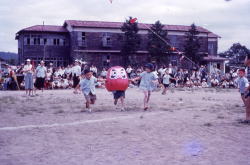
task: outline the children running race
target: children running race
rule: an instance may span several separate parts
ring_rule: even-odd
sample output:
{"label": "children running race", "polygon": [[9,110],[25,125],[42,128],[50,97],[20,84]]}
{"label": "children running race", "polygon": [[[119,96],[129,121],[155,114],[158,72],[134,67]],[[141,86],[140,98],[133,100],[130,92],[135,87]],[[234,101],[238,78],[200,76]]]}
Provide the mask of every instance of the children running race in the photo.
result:
{"label": "children running race", "polygon": [[[246,109],[246,118],[240,122],[243,123],[249,123],[250,117],[249,77],[250,77],[249,69],[237,69],[233,69],[224,75],[216,69],[214,73],[209,73],[206,71],[204,66],[195,69],[189,70],[172,66],[171,64],[158,67],[150,62],[141,67],[133,67],[129,65],[127,69],[120,67],[114,67],[111,74],[109,70],[113,67],[98,68],[92,64],[90,67],[79,60],[75,60],[74,65],[69,65],[66,67],[54,67],[53,63],[49,63],[49,67],[47,69],[44,61],[40,61],[36,68],[33,64],[30,59],[26,59],[26,65],[18,66],[16,70],[9,67],[9,73],[16,73],[17,74],[16,78],[7,78],[0,84],[4,90],[25,89],[27,96],[39,96],[33,93],[38,90],[73,89],[73,94],[78,94],[83,93],[85,100],[85,107],[87,112],[92,112],[92,105],[94,105],[96,100],[96,93],[95,88],[107,88],[107,79],[111,79],[112,81],[110,93],[113,97],[116,108],[122,111],[126,111],[125,102],[125,93],[128,88],[138,88],[143,94],[143,110],[146,111],[150,108],[150,104],[151,96],[153,91],[162,91],[161,94],[164,95],[168,94],[168,89],[171,89],[171,93],[176,88],[196,89],[203,88],[222,88],[227,89],[234,88],[238,88],[240,93],[243,104]],[[250,60],[246,59],[245,64],[248,66]],[[125,87],[120,87],[122,83]],[[3,75],[1,79],[5,78]]]}

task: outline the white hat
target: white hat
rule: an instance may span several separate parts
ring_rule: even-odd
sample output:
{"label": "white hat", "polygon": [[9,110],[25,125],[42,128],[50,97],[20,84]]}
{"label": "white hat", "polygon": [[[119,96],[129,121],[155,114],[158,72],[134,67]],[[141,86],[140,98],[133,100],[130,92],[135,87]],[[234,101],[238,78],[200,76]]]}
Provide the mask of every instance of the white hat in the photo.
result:
{"label": "white hat", "polygon": [[45,63],[43,60],[39,63]]}
{"label": "white hat", "polygon": [[50,63],[50,65],[53,65],[53,63]]}
{"label": "white hat", "polygon": [[25,61],[29,62],[32,60],[28,59]]}

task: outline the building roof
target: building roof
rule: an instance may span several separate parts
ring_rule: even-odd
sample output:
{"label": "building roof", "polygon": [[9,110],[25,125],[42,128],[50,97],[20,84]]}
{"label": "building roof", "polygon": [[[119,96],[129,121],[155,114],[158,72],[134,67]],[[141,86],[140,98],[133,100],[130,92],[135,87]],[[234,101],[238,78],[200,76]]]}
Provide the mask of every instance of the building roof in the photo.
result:
{"label": "building roof", "polygon": [[216,34],[211,32],[211,33],[208,34],[208,38],[220,38],[222,37]]}
{"label": "building roof", "polygon": [[[53,32],[64,33],[68,32],[66,28],[65,29],[65,25],[69,25],[73,27],[80,27],[99,28],[103,28],[120,29],[123,24],[123,22],[115,22],[95,21],[87,21],[71,20],[67,20],[64,22],[64,26],[46,25],[37,25],[29,27],[26,28],[21,30],[18,32],[16,33],[18,34],[22,32]],[[164,29],[170,31],[176,31],[187,32],[190,28],[190,26],[180,25],[164,25]],[[197,30],[202,33],[207,33],[209,38],[219,38],[221,37],[216,34],[215,34],[204,28],[199,26],[197,26]],[[147,30],[153,24],[150,24],[138,23],[138,27],[141,29]]]}
{"label": "building roof", "polygon": [[24,32],[56,32],[63,33],[68,32],[67,29],[62,26],[48,25],[34,25],[36,26],[32,26],[21,30],[17,33]]}
{"label": "building roof", "polygon": [[[96,21],[89,21],[71,20],[66,20],[64,24],[65,25],[69,25],[73,27],[87,27],[92,28],[90,27],[99,28],[112,28],[114,29],[121,28],[121,27],[123,24],[123,22],[114,22]],[[190,28],[190,26],[180,25],[164,25],[164,29],[170,31],[178,31],[187,32]],[[219,37],[219,36],[202,27],[198,26],[197,27],[198,31],[201,32],[210,34],[211,37]],[[143,29],[147,30],[153,24],[138,23],[138,27],[141,29]]]}
{"label": "building roof", "polygon": [[209,56],[202,58],[206,61],[224,61],[229,60],[227,58],[223,58],[218,56],[208,55]]}

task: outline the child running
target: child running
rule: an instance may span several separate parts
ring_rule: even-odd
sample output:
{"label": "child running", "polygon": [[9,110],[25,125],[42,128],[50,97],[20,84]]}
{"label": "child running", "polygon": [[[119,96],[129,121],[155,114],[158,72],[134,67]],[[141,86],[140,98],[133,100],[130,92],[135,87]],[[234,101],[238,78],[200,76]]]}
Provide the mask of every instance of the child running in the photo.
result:
{"label": "child running", "polygon": [[140,83],[139,88],[143,90],[144,96],[144,109],[145,111],[148,110],[149,106],[148,105],[150,98],[151,93],[157,86],[158,79],[157,75],[153,73],[154,69],[154,68],[153,64],[149,63],[144,66],[145,70],[145,71],[141,73],[139,77],[132,79],[132,81],[141,80]]}
{"label": "child running", "polygon": [[78,86],[80,86],[81,89],[86,101],[86,108],[88,112],[92,112],[91,107],[90,109],[90,104],[95,104],[96,98],[95,87],[97,82],[97,78],[94,77],[92,72],[90,70],[86,69],[85,71],[84,69],[84,77],[80,82]]}

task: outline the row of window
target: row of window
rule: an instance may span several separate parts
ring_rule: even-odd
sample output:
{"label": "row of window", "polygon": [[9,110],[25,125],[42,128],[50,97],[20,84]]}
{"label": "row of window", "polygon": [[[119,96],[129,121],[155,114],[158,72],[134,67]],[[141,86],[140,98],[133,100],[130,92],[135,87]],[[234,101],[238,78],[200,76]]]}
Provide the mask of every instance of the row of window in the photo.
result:
{"label": "row of window", "polygon": [[[106,32],[104,34],[103,32],[102,42],[104,47],[111,47],[112,45],[112,41],[111,34]],[[86,47],[87,43],[86,45],[87,42],[86,37],[86,33],[84,32],[79,32],[78,35],[78,46],[81,46]],[[171,36],[170,39],[172,46],[178,48],[180,47],[180,43],[177,38],[177,36]]]}
{"label": "row of window", "polygon": [[[110,33],[103,33],[103,35],[102,42],[104,47],[111,47],[112,45],[112,41]],[[86,45],[87,42],[86,41],[86,33],[84,32],[79,32],[78,35],[78,46],[86,47],[87,43]]]}
{"label": "row of window", "polygon": [[45,38],[33,37],[35,38],[29,37],[25,37],[24,40],[24,45],[47,45],[62,46],[66,46],[67,44],[66,39],[55,38],[51,39]]}

